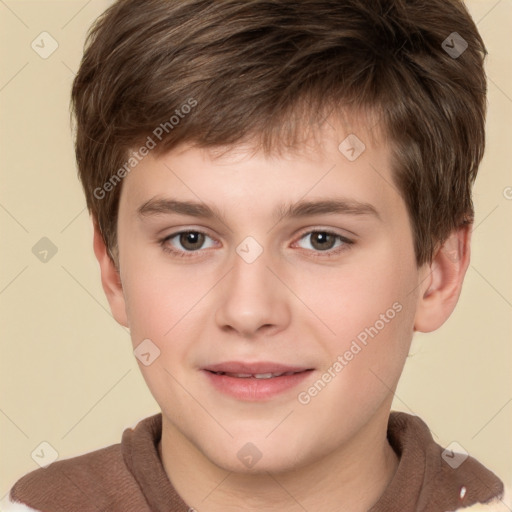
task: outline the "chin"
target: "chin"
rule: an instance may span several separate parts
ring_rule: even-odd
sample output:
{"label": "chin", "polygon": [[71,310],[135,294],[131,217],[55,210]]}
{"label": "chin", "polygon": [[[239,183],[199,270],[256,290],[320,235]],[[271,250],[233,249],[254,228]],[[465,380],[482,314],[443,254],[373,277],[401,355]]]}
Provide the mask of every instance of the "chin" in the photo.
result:
{"label": "chin", "polygon": [[[299,440],[276,436],[276,439],[266,438],[268,432],[259,436],[253,434],[249,436],[236,436],[225,444],[220,443],[216,446],[209,444],[203,447],[199,446],[203,454],[213,463],[224,470],[240,474],[250,474],[254,475],[272,473],[284,473],[295,470],[321,457],[320,453],[315,458],[314,448]],[[308,453],[308,448],[314,450]]]}
{"label": "chin", "polygon": [[235,454],[235,457],[228,457],[224,454],[209,459],[213,463],[224,470],[237,474],[244,475],[268,475],[268,473],[276,474],[289,472],[297,469],[299,465],[296,456],[283,454],[281,455],[273,454],[271,455],[262,453],[261,458],[252,462],[243,463]]}

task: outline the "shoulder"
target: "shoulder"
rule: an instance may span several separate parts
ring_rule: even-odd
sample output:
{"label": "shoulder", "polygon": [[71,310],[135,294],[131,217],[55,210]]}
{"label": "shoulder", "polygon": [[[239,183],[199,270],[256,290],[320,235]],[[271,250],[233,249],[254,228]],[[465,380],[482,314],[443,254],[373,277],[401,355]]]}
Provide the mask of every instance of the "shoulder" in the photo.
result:
{"label": "shoulder", "polygon": [[[87,495],[95,497],[100,503],[104,500],[108,501],[109,489],[119,489],[131,476],[124,465],[121,444],[115,444],[86,454],[54,462],[46,467],[37,469],[25,475],[17,481],[11,489],[7,502],[2,504],[0,511],[25,512],[36,510],[59,510],[72,509],[78,505],[82,506]],[[84,512],[89,509],[81,508]]]}
{"label": "shoulder", "polygon": [[98,512],[98,510],[123,510],[123,512],[138,512],[149,511],[142,489],[151,479],[151,475],[165,474],[157,454],[156,443],[161,434],[161,413],[140,420],[134,428],[124,429],[121,442],[81,455],[57,461],[45,467],[32,471],[18,480],[11,489],[8,497],[1,505],[0,512],[66,512],[77,510],[81,512]]}
{"label": "shoulder", "polygon": [[401,454],[402,479],[400,481],[401,485],[410,479],[411,472],[419,472],[418,484],[422,503],[434,502],[445,505],[441,510],[445,512],[465,511],[476,512],[512,512],[512,500],[510,487],[505,486],[502,480],[495,474],[466,452],[464,459],[457,465],[450,464],[449,459],[455,456],[455,452],[443,447],[434,441],[429,428],[421,418],[400,412],[392,412],[390,416],[390,428],[388,428],[388,439],[397,452]]}

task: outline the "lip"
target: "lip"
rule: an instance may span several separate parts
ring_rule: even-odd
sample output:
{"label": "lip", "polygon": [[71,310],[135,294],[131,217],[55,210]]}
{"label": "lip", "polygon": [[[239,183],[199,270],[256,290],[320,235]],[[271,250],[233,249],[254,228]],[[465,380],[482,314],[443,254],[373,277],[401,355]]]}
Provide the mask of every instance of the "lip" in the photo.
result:
{"label": "lip", "polygon": [[[291,366],[273,362],[259,362],[249,363],[233,361],[209,365],[201,370],[208,381],[216,390],[242,401],[258,402],[268,400],[297,386],[310,375],[314,369],[302,366]],[[293,373],[290,375],[284,375],[267,378],[241,377],[220,374],[219,372],[231,374],[260,374]]]}
{"label": "lip", "polygon": [[304,366],[289,366],[274,362],[256,362],[250,363],[244,362],[231,361],[208,365],[203,369],[214,372],[255,374],[274,373],[301,372],[312,368]]}

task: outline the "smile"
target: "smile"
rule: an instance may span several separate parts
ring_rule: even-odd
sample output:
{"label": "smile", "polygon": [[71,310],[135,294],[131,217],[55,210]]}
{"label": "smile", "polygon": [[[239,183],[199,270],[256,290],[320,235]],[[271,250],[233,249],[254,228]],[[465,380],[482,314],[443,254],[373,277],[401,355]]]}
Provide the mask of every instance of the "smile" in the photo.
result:
{"label": "smile", "polygon": [[285,366],[277,363],[250,363],[229,362],[208,366],[202,370],[209,384],[215,391],[241,401],[257,402],[269,400],[292,390],[304,381],[314,370],[310,368]]}

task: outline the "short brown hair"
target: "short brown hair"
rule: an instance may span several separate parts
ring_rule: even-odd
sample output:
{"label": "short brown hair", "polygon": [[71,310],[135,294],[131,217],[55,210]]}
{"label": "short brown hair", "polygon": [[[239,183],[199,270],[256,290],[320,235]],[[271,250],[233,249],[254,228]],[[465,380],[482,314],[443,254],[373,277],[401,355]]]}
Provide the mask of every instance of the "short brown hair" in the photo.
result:
{"label": "short brown hair", "polygon": [[393,179],[407,206],[413,229],[417,265],[431,261],[435,248],[457,227],[474,221],[471,191],[485,147],[486,81],[483,64],[487,50],[463,2],[458,0],[171,0],[118,0],[97,20],[88,34],[85,51],[72,91],[72,106],[76,121],[76,159],[89,208],[111,253],[117,252],[116,227],[122,177],[130,170],[126,163],[134,147],[155,138],[155,128],[163,126],[157,150],[162,153],[186,141],[200,147],[232,146],[254,140],[266,154],[297,142],[306,127],[322,121],[328,113],[346,108],[377,113],[393,153]]}

